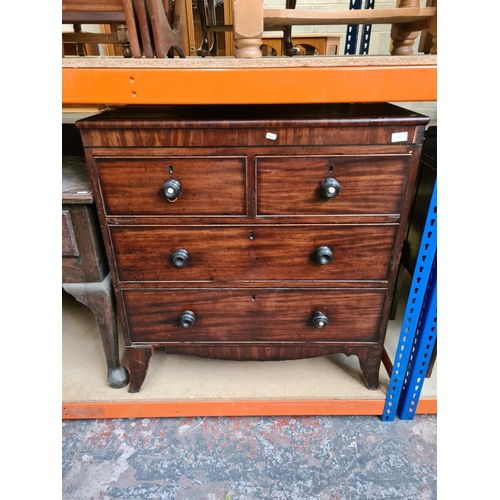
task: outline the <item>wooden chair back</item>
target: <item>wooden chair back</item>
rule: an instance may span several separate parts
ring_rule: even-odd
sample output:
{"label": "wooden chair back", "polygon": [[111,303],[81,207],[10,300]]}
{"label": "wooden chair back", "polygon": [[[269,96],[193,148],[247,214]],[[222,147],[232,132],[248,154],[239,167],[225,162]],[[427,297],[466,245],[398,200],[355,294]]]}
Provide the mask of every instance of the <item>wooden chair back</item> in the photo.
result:
{"label": "wooden chair back", "polygon": [[[84,0],[62,0],[62,24],[71,24],[76,28],[74,33],[63,33],[63,43],[94,43],[101,44],[118,43],[122,45],[124,57],[142,58],[142,49],[136,24],[132,0],[102,0],[98,1]],[[81,24],[111,25],[118,24],[117,33],[81,33]]]}

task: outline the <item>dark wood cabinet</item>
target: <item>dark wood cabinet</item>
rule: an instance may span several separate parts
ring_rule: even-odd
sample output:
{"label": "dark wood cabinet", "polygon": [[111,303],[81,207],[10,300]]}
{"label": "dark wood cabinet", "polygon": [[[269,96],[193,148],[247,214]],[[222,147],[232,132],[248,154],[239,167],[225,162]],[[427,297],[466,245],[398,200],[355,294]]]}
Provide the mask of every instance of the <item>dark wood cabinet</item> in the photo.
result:
{"label": "dark wood cabinet", "polygon": [[[90,309],[94,315],[102,341],[107,367],[107,384],[113,388],[122,388],[129,383],[128,371],[120,364],[118,348],[118,333],[116,319],[115,298],[94,200],[93,191],[89,180],[84,157],[78,156],[63,155],[62,160],[62,288]],[[63,127],[63,140],[67,137]]]}
{"label": "dark wood cabinet", "polygon": [[165,348],[167,352],[239,360],[293,359],[339,353],[358,356],[367,388],[377,389],[383,345],[407,221],[427,117],[390,104],[371,104],[231,106],[125,106],[77,122],[82,138],[121,319],[130,373],[130,393],[139,391],[145,379],[149,359],[155,348]]}

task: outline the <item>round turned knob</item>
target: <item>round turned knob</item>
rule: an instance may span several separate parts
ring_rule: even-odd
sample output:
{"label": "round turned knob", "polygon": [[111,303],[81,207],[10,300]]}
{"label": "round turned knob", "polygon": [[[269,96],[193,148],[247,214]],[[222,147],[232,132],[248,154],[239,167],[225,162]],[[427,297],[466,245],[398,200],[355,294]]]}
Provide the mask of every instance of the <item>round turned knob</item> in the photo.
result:
{"label": "round turned knob", "polygon": [[179,195],[181,192],[181,186],[179,182],[173,179],[170,179],[164,183],[162,187],[162,191],[167,199],[170,201],[174,201]]}
{"label": "round turned knob", "polygon": [[171,257],[172,262],[176,267],[181,268],[187,265],[189,261],[189,255],[186,249],[177,249],[172,255],[172,259]]}
{"label": "round turned knob", "polygon": [[326,315],[323,313],[319,311],[315,311],[313,314],[312,320],[314,327],[318,328],[322,328],[326,327],[328,323],[328,319]]}
{"label": "round turned knob", "polygon": [[325,246],[321,246],[319,247],[318,247],[315,254],[316,260],[316,262],[322,265],[325,265],[330,263],[333,259],[333,253],[331,249],[329,247]]}
{"label": "round turned knob", "polygon": [[340,192],[341,188],[340,184],[335,178],[331,177],[326,177],[323,181],[321,185],[321,191],[322,195],[326,198],[333,198],[337,196]]}
{"label": "round turned knob", "polygon": [[181,314],[178,324],[182,327],[185,328],[190,328],[195,325],[196,316],[194,312],[187,310]]}

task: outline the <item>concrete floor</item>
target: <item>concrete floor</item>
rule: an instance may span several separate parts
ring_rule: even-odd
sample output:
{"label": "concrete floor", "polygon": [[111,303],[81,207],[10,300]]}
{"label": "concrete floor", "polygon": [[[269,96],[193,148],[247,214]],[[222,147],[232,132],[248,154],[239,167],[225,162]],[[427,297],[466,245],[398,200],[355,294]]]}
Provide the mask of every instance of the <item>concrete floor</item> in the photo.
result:
{"label": "concrete floor", "polygon": [[373,416],[284,417],[272,418],[184,418],[65,420],[62,424],[62,500],[151,500],[164,499],[187,500],[262,500],[266,499],[299,500],[351,500],[374,499],[431,500],[437,498],[437,417],[433,415],[417,415],[414,420],[384,422]]}

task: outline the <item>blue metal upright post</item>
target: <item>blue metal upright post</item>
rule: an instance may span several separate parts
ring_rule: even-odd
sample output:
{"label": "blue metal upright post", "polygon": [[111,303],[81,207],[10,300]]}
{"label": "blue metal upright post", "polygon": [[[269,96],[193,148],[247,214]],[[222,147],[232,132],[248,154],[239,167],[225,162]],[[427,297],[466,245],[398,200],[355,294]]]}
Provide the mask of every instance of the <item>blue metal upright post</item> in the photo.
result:
{"label": "blue metal upright post", "polygon": [[418,331],[413,345],[408,367],[403,386],[398,409],[398,416],[404,420],[413,420],[431,357],[437,338],[437,263],[435,258],[431,274]]}
{"label": "blue metal upright post", "polygon": [[[414,404],[408,403],[406,391],[410,387],[409,383],[413,378],[413,371],[408,371],[415,365],[416,353],[416,346],[420,345],[420,337],[432,329],[428,321],[431,316],[434,322],[436,317],[435,305],[437,245],[437,182],[435,182],[413,276],[401,328],[398,345],[394,361],[382,418],[385,421],[393,421],[400,405],[402,390],[405,385],[405,402],[416,409],[420,392],[415,391],[411,394],[417,396],[411,398]],[[428,331],[424,332],[422,320]],[[427,366],[429,358],[427,357]]]}

